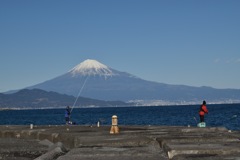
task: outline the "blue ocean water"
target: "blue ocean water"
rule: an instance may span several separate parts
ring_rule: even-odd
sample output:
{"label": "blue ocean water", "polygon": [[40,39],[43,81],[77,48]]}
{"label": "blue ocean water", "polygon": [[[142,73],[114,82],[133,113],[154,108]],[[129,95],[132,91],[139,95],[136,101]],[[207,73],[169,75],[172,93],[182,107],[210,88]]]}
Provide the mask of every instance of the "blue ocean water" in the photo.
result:
{"label": "blue ocean water", "polygon": [[[119,125],[159,125],[182,126],[188,126],[186,125],[196,126],[199,121],[199,117],[198,113],[200,105],[187,105],[185,106],[169,106],[147,107],[142,107],[102,108],[74,108],[71,116],[71,120],[77,124],[82,125],[96,125],[97,122],[100,121],[102,125],[110,125],[112,115],[117,115]],[[38,125],[56,125],[65,124],[64,113],[65,109],[43,109],[41,110],[8,110],[0,111],[0,125],[27,125],[31,124]],[[207,105],[209,112],[205,117],[205,121],[207,126],[216,127],[225,127],[232,130],[240,130],[240,104],[222,104],[220,105]]]}

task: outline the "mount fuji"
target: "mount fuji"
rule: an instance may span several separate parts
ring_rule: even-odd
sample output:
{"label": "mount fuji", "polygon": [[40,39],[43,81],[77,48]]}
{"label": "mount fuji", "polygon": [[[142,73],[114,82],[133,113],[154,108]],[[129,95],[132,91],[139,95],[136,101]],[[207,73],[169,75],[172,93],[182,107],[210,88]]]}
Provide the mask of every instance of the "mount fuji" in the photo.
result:
{"label": "mount fuji", "polygon": [[117,100],[134,102],[138,102],[142,104],[146,103],[150,105],[173,104],[190,104],[201,103],[202,100],[206,100],[213,103],[233,103],[240,102],[240,90],[236,89],[217,89],[209,87],[195,87],[183,85],[171,85],[163,83],[154,82],[145,80],[128,73],[118,71],[107,66],[95,60],[88,59],[79,64],[70,70],[66,73],[53,79],[44,82],[27,88],[28,89],[41,89],[47,91],[52,91],[56,92],[75,96],[79,96],[102,100],[110,100],[108,101]]}

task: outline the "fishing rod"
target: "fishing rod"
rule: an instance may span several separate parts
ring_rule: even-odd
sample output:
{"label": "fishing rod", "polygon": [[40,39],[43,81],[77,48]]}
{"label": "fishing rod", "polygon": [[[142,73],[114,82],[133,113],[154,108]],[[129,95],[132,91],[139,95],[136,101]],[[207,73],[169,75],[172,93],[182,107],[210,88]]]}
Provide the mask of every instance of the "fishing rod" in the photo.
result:
{"label": "fishing rod", "polygon": [[72,112],[73,108],[74,108],[79,97],[82,92],[83,89],[89,77],[89,75],[88,75],[83,84],[80,90],[79,91],[79,92],[76,98],[72,108],[71,107],[70,115]]}

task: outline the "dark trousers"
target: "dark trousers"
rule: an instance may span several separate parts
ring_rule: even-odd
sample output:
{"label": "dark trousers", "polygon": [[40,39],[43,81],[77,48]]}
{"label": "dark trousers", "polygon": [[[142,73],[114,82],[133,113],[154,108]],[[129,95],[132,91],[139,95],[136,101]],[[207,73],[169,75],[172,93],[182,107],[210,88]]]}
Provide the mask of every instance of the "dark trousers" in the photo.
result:
{"label": "dark trousers", "polygon": [[70,120],[70,118],[69,117],[65,117],[66,122],[69,122]]}
{"label": "dark trousers", "polygon": [[200,115],[200,122],[204,122],[204,116],[202,115]]}

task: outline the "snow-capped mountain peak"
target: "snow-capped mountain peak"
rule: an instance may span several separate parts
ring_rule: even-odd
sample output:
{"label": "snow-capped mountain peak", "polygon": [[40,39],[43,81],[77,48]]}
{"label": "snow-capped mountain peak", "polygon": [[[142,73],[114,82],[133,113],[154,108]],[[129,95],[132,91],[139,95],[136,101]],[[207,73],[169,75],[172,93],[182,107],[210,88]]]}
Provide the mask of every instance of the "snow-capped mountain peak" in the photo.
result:
{"label": "snow-capped mountain peak", "polygon": [[80,74],[85,76],[86,75],[95,75],[106,76],[110,76],[114,75],[113,71],[107,66],[95,60],[89,59],[86,60],[79,64],[69,71],[73,76]]}

